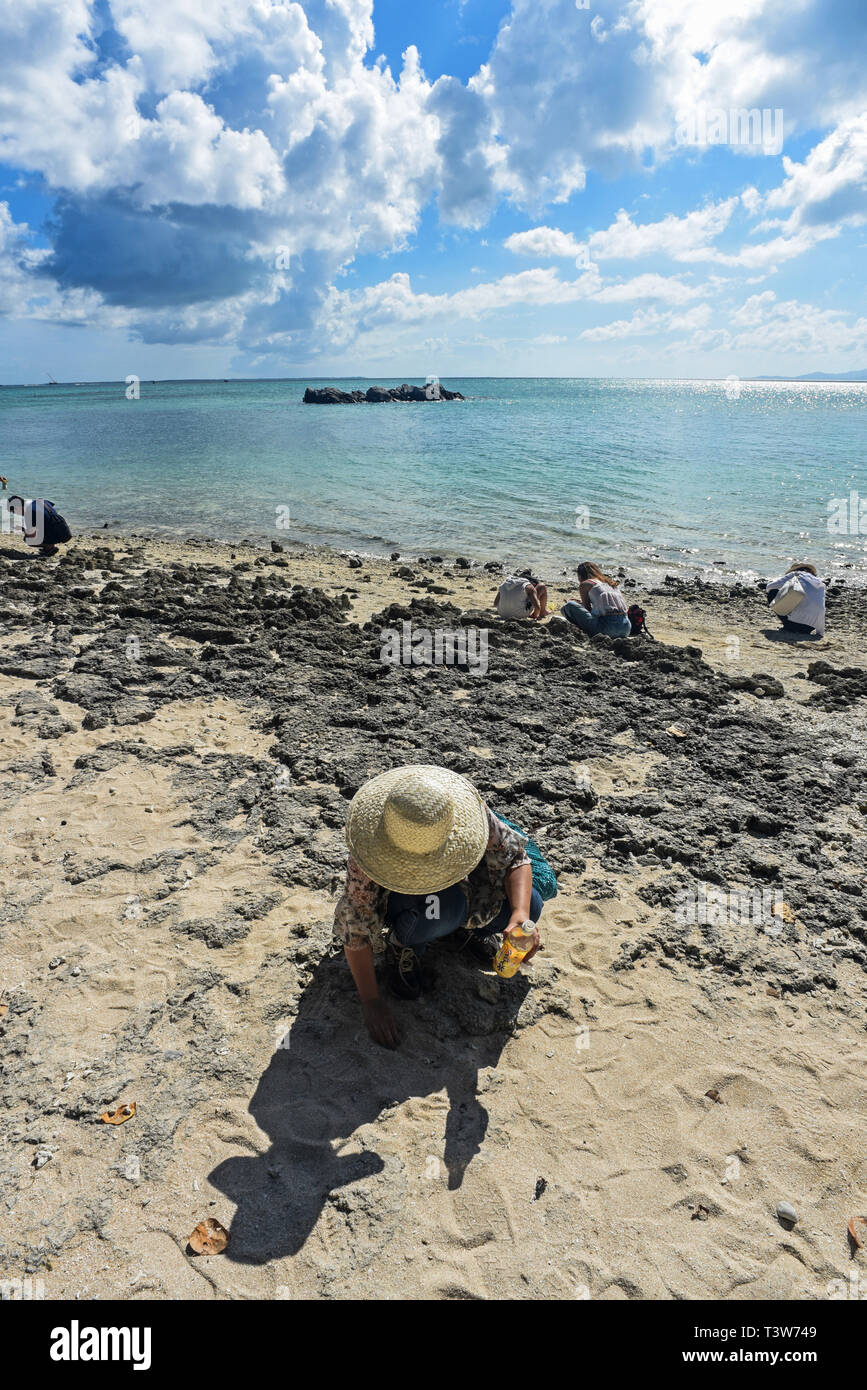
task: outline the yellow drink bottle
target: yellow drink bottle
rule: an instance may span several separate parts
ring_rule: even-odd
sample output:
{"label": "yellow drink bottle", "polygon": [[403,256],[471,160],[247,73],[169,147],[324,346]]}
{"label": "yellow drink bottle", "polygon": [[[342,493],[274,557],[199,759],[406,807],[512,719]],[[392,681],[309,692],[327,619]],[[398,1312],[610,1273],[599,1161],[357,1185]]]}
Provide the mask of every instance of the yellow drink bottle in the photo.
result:
{"label": "yellow drink bottle", "polygon": [[533,921],[527,921],[505,938],[494,959],[493,965],[497,974],[504,978],[510,978],[516,974],[522,962],[533,946],[535,927]]}

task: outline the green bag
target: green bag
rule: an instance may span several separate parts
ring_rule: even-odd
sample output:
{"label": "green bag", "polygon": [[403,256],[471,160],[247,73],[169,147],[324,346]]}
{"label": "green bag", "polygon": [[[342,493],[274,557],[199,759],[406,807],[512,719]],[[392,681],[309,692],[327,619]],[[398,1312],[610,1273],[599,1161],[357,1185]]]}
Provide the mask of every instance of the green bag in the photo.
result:
{"label": "green bag", "polygon": [[[532,838],[527,837],[526,851],[531,861],[533,886],[539,894],[543,901],[549,901],[557,895],[558,889],[555,873],[544,857],[537,843]],[[499,819],[522,835],[527,835],[521,828],[501,813],[495,812]]]}

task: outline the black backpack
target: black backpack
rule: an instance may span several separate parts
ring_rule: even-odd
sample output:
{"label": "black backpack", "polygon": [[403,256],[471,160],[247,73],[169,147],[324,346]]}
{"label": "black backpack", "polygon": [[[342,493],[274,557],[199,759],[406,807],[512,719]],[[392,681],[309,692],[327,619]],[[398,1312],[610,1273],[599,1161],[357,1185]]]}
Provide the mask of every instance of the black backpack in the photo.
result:
{"label": "black backpack", "polygon": [[631,624],[631,636],[636,636],[643,635],[647,637],[651,640],[655,640],[646,623],[646,611],[636,603],[629,607],[627,614]]}

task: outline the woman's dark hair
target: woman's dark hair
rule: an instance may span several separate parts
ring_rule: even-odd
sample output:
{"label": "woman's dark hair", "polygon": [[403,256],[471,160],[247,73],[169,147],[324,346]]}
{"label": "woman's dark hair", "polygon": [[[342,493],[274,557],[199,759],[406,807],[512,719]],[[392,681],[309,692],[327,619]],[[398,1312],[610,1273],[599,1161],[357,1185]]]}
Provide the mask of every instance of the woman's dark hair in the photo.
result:
{"label": "woman's dark hair", "polygon": [[796,563],[791,566],[789,573],[802,572],[810,573],[812,576],[818,577],[816,568],[811,563]]}
{"label": "woman's dark hair", "polygon": [[581,582],[592,580],[605,583],[614,588],[618,588],[618,581],[609,577],[593,562],[581,562],[577,568],[578,577]]}

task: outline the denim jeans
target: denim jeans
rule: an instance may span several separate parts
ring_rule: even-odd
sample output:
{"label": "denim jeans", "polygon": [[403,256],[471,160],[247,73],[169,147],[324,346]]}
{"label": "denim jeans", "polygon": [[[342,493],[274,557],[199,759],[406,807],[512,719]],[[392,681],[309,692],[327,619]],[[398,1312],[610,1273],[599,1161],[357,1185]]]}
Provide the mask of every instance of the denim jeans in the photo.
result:
{"label": "denim jeans", "polygon": [[[437,894],[415,896],[390,892],[386,909],[386,921],[402,944],[413,948],[417,955],[421,956],[429,943],[437,939],[451,934],[466,923],[468,912],[466,895],[457,884]],[[496,918],[479,934],[501,933],[507,924],[513,910],[506,899]],[[541,914],[543,902],[535,888],[531,892],[530,919],[535,922]],[[428,908],[438,910],[439,916],[428,917]]]}
{"label": "denim jeans", "polygon": [[594,615],[582,605],[574,601],[568,601],[562,608],[563,615],[590,636],[599,633],[610,637],[629,636],[631,632],[631,622],[627,614],[617,613],[602,615]]}

